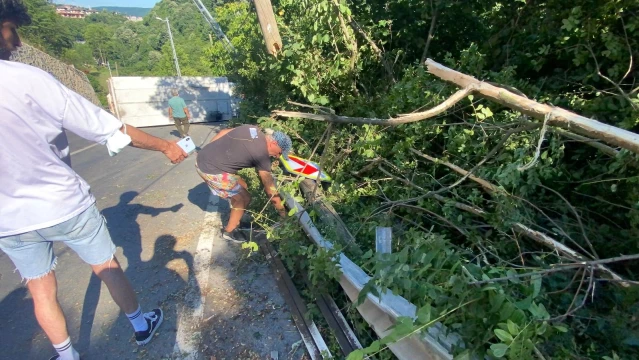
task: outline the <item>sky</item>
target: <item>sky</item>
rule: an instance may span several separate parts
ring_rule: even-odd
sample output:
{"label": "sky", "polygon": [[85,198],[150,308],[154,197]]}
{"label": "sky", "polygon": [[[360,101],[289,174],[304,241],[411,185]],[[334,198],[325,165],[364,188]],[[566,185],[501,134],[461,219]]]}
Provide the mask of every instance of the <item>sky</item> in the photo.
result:
{"label": "sky", "polygon": [[85,7],[108,6],[133,7],[152,8],[160,0],[55,0],[54,2],[58,4],[64,4],[80,6]]}

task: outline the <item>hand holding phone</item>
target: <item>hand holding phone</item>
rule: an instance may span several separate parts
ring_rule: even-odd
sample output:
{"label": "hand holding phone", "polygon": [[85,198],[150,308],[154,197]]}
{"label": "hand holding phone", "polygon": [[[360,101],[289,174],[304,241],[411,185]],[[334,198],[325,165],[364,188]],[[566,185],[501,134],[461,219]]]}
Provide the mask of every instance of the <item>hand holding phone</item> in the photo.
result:
{"label": "hand holding phone", "polygon": [[177,142],[177,145],[184,150],[187,154],[191,154],[195,151],[196,147],[193,141],[189,136],[186,137]]}

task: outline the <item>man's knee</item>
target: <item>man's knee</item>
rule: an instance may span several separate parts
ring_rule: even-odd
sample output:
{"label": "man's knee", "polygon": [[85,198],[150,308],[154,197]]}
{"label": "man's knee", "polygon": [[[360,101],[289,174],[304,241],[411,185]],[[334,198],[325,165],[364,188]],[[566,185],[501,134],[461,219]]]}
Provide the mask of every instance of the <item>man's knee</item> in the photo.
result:
{"label": "man's knee", "polygon": [[95,265],[91,265],[92,268],[94,273],[99,277],[103,275],[105,271],[112,270],[121,271],[121,268],[119,263],[115,255],[112,255],[111,258],[100,264]]}
{"label": "man's knee", "polygon": [[242,195],[243,202],[245,206],[248,206],[250,204],[251,200],[251,196],[249,192],[244,189],[239,193]]}
{"label": "man's knee", "polygon": [[55,276],[55,272],[52,270],[46,274],[34,279],[30,279],[26,284],[33,298],[34,302],[49,301],[57,301],[57,281]]}
{"label": "man's knee", "polygon": [[231,205],[236,208],[246,209],[246,208],[249,204],[251,200],[251,196],[250,195],[246,190],[242,189],[241,190],[238,194],[237,194],[232,197],[231,198]]}

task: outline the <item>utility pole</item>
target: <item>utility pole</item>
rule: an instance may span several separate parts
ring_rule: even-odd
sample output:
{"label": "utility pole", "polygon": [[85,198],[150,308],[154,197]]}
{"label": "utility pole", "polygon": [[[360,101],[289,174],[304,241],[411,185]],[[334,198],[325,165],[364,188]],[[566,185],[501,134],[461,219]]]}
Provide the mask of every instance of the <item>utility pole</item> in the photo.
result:
{"label": "utility pole", "polygon": [[181,74],[179,64],[175,47],[170,26],[168,17],[165,19],[161,19],[160,17],[156,17],[157,20],[164,21],[166,22],[169,36],[173,54],[176,69],[178,77],[182,78],[181,77]]}

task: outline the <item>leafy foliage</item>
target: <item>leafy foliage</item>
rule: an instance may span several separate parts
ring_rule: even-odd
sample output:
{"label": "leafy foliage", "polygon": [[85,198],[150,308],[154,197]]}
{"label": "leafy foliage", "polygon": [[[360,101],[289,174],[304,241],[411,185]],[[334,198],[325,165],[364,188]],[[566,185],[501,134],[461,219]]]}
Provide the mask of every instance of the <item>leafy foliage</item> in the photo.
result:
{"label": "leafy foliage", "polygon": [[[541,102],[551,103],[620,127],[637,130],[637,75],[634,65],[639,36],[635,1],[526,2],[468,1],[283,1],[274,5],[285,46],[277,60],[264,56],[263,46],[255,41],[255,26],[247,21],[242,28],[233,18],[221,22],[224,28],[244,29],[238,62],[218,47],[209,54],[233,80],[244,97],[243,119],[289,132],[297,141],[294,151],[304,156],[326,152],[326,167],[336,180],[328,195],[364,249],[373,249],[375,226],[392,226],[395,232],[394,254],[384,258],[367,253],[362,259],[349,252],[373,278],[367,289],[389,289],[419,306],[421,319],[399,321],[392,339],[381,339],[352,357],[372,356],[389,343],[438,319],[463,340],[453,349],[458,358],[482,357],[528,359],[543,354],[557,358],[637,357],[635,316],[638,293],[636,289],[594,279],[595,288],[588,286],[591,273],[584,271],[555,272],[543,276],[513,277],[570,261],[511,231],[514,223],[521,223],[551,236],[591,258],[605,258],[639,252],[636,240],[639,202],[634,185],[637,179],[636,156],[623,151],[613,158],[553,131],[545,136],[538,161],[529,171],[518,170],[533,159],[540,131],[527,129],[513,132],[493,157],[475,171],[476,175],[497,185],[503,191],[490,195],[468,180],[444,193],[445,202],[419,195],[453,184],[460,175],[411,153],[411,147],[469,170],[499,144],[507,132],[531,121],[520,114],[472,97],[445,115],[392,129],[375,126],[333,125],[330,141],[318,144],[327,125],[309,120],[276,120],[265,117],[273,108],[291,107],[285,100],[332,107],[338,114],[381,118],[435,106],[456,89],[430,76],[420,64],[432,19],[436,24],[428,54],[446,65],[483,79],[517,89]],[[636,280],[637,263],[609,265],[624,277]],[[356,178],[351,174],[378,158],[386,159],[380,165],[396,178],[389,177],[376,166]],[[458,209],[459,203],[482,208],[487,214],[481,218]],[[323,275],[329,270],[304,249],[308,263]],[[285,228],[279,233],[285,244],[300,237]],[[282,246],[283,253],[299,254],[300,244]],[[509,281],[489,281],[503,276]]]}

